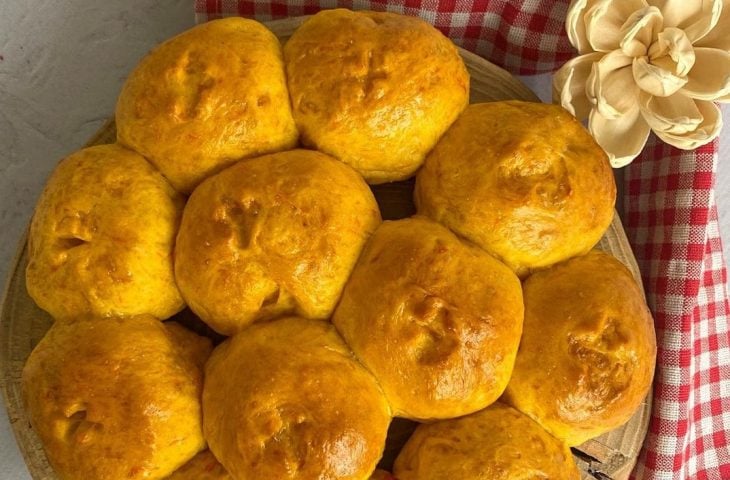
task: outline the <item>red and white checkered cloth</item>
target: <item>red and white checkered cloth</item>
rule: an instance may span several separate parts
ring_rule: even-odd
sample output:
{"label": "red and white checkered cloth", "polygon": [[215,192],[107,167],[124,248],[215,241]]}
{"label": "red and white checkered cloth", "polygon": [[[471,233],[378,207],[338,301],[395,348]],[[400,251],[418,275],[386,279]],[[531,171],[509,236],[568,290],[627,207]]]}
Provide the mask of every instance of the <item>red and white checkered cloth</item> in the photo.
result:
{"label": "red and white checkered cloth", "polygon": [[[641,269],[650,306],[654,314],[658,338],[658,360],[654,391],[654,405],[648,435],[633,477],[637,479],[730,479],[730,344],[727,278],[721,247],[713,188],[717,158],[717,141],[691,152],[681,151],[662,143],[652,136],[640,157],[625,169],[625,219],[628,236]],[[369,0],[294,0],[290,1],[196,0],[195,7],[199,22],[233,14],[265,20],[311,14],[323,8],[339,7],[390,11],[418,16],[433,24],[457,43],[516,74],[531,74],[551,71],[576,54],[567,39],[563,25],[570,0],[526,0],[518,3],[505,0]]]}

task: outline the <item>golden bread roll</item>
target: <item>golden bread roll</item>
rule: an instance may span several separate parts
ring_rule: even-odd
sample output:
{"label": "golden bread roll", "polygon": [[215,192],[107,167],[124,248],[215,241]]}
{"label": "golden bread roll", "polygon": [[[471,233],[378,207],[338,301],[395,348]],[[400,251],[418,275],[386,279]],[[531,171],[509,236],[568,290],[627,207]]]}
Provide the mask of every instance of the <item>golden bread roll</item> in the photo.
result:
{"label": "golden bread roll", "polygon": [[479,245],[504,262],[522,277],[531,270],[544,267],[588,251],[597,243],[613,219],[616,190],[613,174],[606,155],[581,124],[559,106],[516,101],[508,101],[470,105],[433,149],[417,177],[414,199],[419,213],[432,218]]}
{"label": "golden bread roll", "polygon": [[309,318],[329,318],[364,244],[380,222],[378,206],[368,186],[354,170],[324,154],[306,150],[294,150],[243,161],[207,180],[192,194],[185,209],[176,245],[175,268],[178,285],[193,311],[218,332],[230,335],[254,321],[292,313]]}
{"label": "golden bread roll", "polygon": [[461,418],[420,425],[406,444],[395,462],[394,472],[398,480],[443,480],[447,479],[462,480],[580,480],[580,474],[568,447],[548,433],[528,417],[509,407],[498,402],[484,410]]}
{"label": "golden bread roll", "polygon": [[390,418],[390,411],[386,400],[372,375],[354,359],[347,347],[329,322],[290,317],[256,324],[226,341],[216,348],[207,365],[203,401],[204,432],[210,449],[235,479],[343,479],[366,480],[374,470],[383,451]]}
{"label": "golden bread roll", "polygon": [[649,392],[655,367],[656,341],[652,317],[645,303],[641,289],[625,266],[607,253],[593,251],[583,257],[577,257],[530,276],[524,283],[525,319],[523,336],[512,377],[505,393],[505,401],[534,419],[555,436],[573,447],[627,422]]}
{"label": "golden bread roll", "polygon": [[86,319],[70,322],[56,322],[32,352],[23,370],[22,381],[24,401],[33,428],[40,438],[48,459],[61,480],[107,480],[111,479],[150,480],[165,478],[206,446],[202,430],[200,397],[203,385],[203,366],[211,348],[210,341],[174,324],[165,324],[149,315],[123,319],[114,318],[101,321]]}
{"label": "golden bread roll", "polygon": [[115,144],[96,146],[78,151],[61,161],[49,179],[37,204],[30,228],[28,246],[29,260],[26,272],[27,291],[38,305],[58,320],[85,315],[103,317],[148,314],[164,319],[181,310],[185,306],[175,283],[173,268],[173,248],[183,206],[184,200],[142,156]]}
{"label": "golden bread roll", "polygon": [[389,13],[338,9],[322,11],[311,17],[298,28],[284,47],[287,75],[294,117],[305,144],[332,155],[356,169],[370,183],[380,183],[405,179],[413,175],[423,162],[425,155],[468,103],[469,93],[469,75],[456,47],[434,27],[417,18]]}
{"label": "golden bread roll", "polygon": [[172,474],[167,480],[234,480],[209,450],[204,450],[194,457],[188,462]]}
{"label": "golden bread roll", "polygon": [[296,145],[298,134],[293,120],[286,84],[281,47],[277,38],[264,26],[256,21],[240,18],[228,18],[199,25],[163,43],[146,56],[129,76],[119,96],[116,109],[116,124],[118,141],[142,154],[161,170],[176,189],[188,193],[203,179],[242,158],[291,148]]}
{"label": "golden bread roll", "polygon": [[447,229],[423,217],[384,222],[367,245],[354,270],[333,317],[334,324],[359,359],[378,379],[396,416],[422,420],[457,417],[482,409],[500,397],[509,380],[520,339],[523,317],[523,307],[520,281],[507,267],[477,247],[463,243]]}

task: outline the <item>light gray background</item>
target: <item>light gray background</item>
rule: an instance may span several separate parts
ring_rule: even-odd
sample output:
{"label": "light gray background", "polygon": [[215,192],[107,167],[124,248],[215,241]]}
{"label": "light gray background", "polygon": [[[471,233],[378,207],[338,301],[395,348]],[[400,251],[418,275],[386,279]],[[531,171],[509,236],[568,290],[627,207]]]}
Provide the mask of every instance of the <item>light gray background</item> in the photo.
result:
{"label": "light gray background", "polygon": [[[112,115],[116,96],[127,74],[141,56],[157,43],[193,25],[192,0],[131,0],[111,2],[92,0],[0,0],[0,239],[0,286],[4,283],[19,240],[28,222],[35,202],[50,171],[60,158],[77,149]],[[8,424],[4,409],[0,407],[0,480],[25,480],[29,477]],[[728,155],[730,128],[724,130],[716,191],[725,245],[730,245],[730,166]],[[523,79],[545,99],[550,79],[544,76]],[[726,118],[730,118],[730,108],[724,108]]]}

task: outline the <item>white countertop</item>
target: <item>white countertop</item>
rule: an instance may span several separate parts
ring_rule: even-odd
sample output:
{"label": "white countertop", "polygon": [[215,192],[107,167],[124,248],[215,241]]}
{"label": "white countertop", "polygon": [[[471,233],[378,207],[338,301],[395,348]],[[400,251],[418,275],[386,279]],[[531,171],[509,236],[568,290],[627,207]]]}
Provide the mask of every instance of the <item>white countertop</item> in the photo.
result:
{"label": "white countertop", "polygon": [[[128,72],[149,49],[161,41],[193,25],[193,0],[127,0],[123,2],[99,2],[95,0],[23,0],[0,2],[0,239],[0,281],[3,286],[19,240],[28,222],[35,202],[50,171],[60,158],[77,149],[112,115],[116,96]],[[0,480],[26,480],[30,478],[12,434],[4,409],[0,407]],[[730,244],[730,126],[724,130],[716,191],[725,246]],[[536,91],[545,93],[549,78],[524,79]],[[725,107],[725,117],[730,124],[730,108]]]}

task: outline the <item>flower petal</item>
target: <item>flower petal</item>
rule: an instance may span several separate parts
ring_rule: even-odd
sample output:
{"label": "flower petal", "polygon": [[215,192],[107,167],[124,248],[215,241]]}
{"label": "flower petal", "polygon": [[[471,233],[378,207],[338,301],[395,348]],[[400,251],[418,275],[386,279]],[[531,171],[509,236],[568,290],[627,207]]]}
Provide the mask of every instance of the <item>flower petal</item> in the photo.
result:
{"label": "flower petal", "polygon": [[717,24],[722,8],[723,0],[648,0],[648,3],[659,8],[664,18],[664,25],[668,27],[677,27],[685,31],[690,39],[693,43],[703,37]]}
{"label": "flower petal", "polygon": [[633,13],[646,7],[645,0],[623,0],[619,1],[609,0],[600,0],[591,7],[587,9],[584,15],[586,37],[593,50],[607,52],[618,49],[622,38],[622,28]]}
{"label": "flower petal", "polygon": [[573,115],[577,118],[582,120],[587,118],[592,106],[586,95],[586,83],[591,71],[593,63],[599,61],[604,54],[599,52],[595,52],[573,58],[563,65],[555,74],[553,78],[553,101],[560,104]]}
{"label": "flower petal", "polygon": [[717,24],[723,8],[723,0],[703,0],[701,10],[694,20],[691,24],[682,26],[691,42],[695,42],[705,37]]}
{"label": "flower petal", "polygon": [[[658,34],[657,41],[649,48],[649,56],[651,61],[656,64],[662,57],[668,56],[674,64],[673,70],[676,75],[682,77],[686,76],[693,66],[695,62],[695,53],[691,42],[685,32],[675,27],[669,27]],[[666,68],[659,61],[658,66]]]}
{"label": "flower petal", "polygon": [[730,51],[730,1],[725,0],[721,13],[715,26],[703,37],[697,41],[694,42],[695,46],[722,49],[720,50]]}
{"label": "flower petal", "polygon": [[668,97],[657,97],[646,94],[642,94],[640,101],[640,107],[643,115],[650,127],[656,132],[662,132],[680,135],[695,131],[703,121],[703,117],[696,105],[695,100],[680,93],[677,93]]}
{"label": "flower petal", "polygon": [[687,76],[688,80],[687,84],[682,88],[684,93],[696,99],[711,101],[725,96],[730,93],[730,52],[712,48],[695,48],[695,55],[696,59],[695,64]]}
{"label": "flower petal", "polygon": [[630,66],[633,59],[624,55],[618,50],[605,55],[600,61],[594,63],[586,84],[586,95],[591,103],[608,119],[615,119],[636,106],[639,92],[633,77]]}
{"label": "flower petal", "polygon": [[592,7],[598,0],[572,0],[566,16],[566,30],[570,42],[578,51],[581,54],[590,53],[592,49],[587,39],[585,29],[585,23],[583,19],[584,14],[587,9]]}
{"label": "flower petal", "polygon": [[632,13],[621,28],[621,32],[620,49],[628,56],[634,57],[646,55],[650,46],[657,37],[659,31],[662,29],[663,21],[661,14],[658,8],[652,6],[643,8]]}
{"label": "flower petal", "polygon": [[606,152],[613,167],[620,168],[630,163],[641,151],[646,142],[650,130],[649,126],[641,114],[637,105],[633,110],[622,116],[615,119],[607,119],[596,110],[592,111],[589,120],[589,130],[599,144]]}
{"label": "flower petal", "polygon": [[722,128],[722,116],[719,108],[713,102],[705,101],[697,101],[696,105],[703,119],[702,123],[693,131],[685,134],[675,134],[663,132],[656,132],[657,136],[665,142],[678,148],[686,150],[690,150],[695,149],[708,143],[715,139],[719,134]]}
{"label": "flower petal", "polygon": [[[633,78],[640,89],[652,95],[665,97],[674,94],[687,84],[687,79],[676,75],[669,70],[660,66],[649,63],[647,57],[639,57],[634,59],[632,67]],[[670,65],[670,69],[674,70],[674,66]]]}

